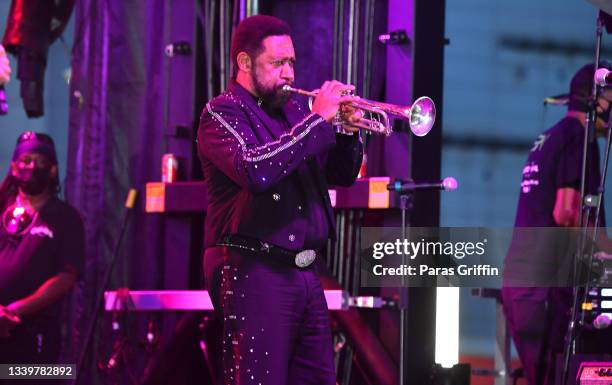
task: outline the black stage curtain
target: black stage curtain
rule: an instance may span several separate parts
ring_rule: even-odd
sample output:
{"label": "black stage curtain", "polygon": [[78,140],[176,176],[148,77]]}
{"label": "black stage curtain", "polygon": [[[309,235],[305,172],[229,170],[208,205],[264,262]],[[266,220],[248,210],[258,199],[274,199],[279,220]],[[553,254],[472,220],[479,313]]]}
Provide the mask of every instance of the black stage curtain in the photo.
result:
{"label": "black stage curtain", "polygon": [[[76,325],[73,346],[81,346],[84,332],[94,313],[93,302],[117,241],[125,213],[124,201],[130,187],[138,188],[142,198],[144,185],[148,181],[159,180],[164,126],[164,75],[163,30],[166,2],[161,0],[136,1],[124,0],[80,0],[75,6],[75,40],[73,49],[66,196],[68,201],[79,209],[84,219],[86,230],[87,260],[75,304],[78,310],[73,321]],[[112,289],[129,283],[130,289],[147,289],[158,288],[161,279],[162,249],[159,244],[162,223],[160,217],[144,215],[143,199],[139,199],[129,222],[111,284]],[[92,385],[98,376],[94,371],[84,373],[85,383]],[[97,361],[98,343],[89,352],[95,352]],[[91,361],[87,370],[94,370]]]}

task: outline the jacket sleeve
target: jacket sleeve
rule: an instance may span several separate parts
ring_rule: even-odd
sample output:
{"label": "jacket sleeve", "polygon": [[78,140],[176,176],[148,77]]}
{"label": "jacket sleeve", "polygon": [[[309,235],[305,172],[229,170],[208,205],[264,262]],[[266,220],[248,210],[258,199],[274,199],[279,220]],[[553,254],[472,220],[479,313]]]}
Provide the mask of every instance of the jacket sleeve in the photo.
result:
{"label": "jacket sleeve", "polygon": [[206,105],[202,114],[198,134],[198,151],[200,156],[209,160],[227,176],[240,186],[256,193],[266,190],[297,169],[301,162],[326,151],[335,145],[336,138],[332,127],[320,116],[314,113],[307,116],[282,135],[276,140],[262,144],[257,139],[252,122],[236,100],[224,96],[220,96]]}
{"label": "jacket sleeve", "polygon": [[336,145],[328,154],[325,167],[328,184],[338,186],[349,186],[353,184],[357,177],[361,166],[363,153],[363,144],[359,134],[351,135],[346,135],[338,133],[336,136]]}

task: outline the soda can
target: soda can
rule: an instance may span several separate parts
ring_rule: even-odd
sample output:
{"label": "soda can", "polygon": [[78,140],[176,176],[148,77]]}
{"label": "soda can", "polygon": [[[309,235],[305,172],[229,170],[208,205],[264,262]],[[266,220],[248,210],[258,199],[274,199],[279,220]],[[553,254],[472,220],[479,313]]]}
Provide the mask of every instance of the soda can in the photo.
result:
{"label": "soda can", "polygon": [[163,155],[162,160],[162,168],[161,172],[162,178],[162,182],[167,183],[177,182],[178,165],[178,161],[175,155],[170,153],[168,153]]}

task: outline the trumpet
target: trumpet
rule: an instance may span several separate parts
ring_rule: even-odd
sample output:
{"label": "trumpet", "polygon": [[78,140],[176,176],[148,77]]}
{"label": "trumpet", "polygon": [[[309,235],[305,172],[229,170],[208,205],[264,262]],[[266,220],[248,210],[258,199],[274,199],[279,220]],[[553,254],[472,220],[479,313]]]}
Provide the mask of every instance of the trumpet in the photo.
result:
{"label": "trumpet", "polygon": [[[356,123],[350,123],[339,118],[334,119],[333,124],[342,124],[362,128],[370,132],[381,134],[388,136],[392,131],[389,115],[403,119],[408,120],[411,131],[417,136],[425,136],[432,128],[435,121],[436,113],[435,104],[431,98],[425,96],[419,98],[410,106],[403,106],[363,99],[347,103],[352,106],[363,111],[369,118],[362,118]],[[310,97],[310,104],[312,108],[312,99],[317,95],[318,91],[308,91],[292,87],[288,85],[283,85],[282,91],[288,93],[290,92]]]}

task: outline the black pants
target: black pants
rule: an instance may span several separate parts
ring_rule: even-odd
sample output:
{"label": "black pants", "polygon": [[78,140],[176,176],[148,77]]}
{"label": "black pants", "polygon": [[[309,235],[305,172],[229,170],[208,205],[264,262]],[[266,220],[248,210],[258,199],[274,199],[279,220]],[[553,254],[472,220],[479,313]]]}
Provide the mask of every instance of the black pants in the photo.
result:
{"label": "black pants", "polygon": [[529,385],[554,385],[555,379],[556,355],[564,352],[564,339],[569,323],[572,298],[571,289],[563,288],[503,288],[502,293],[504,310],[510,332],[514,342],[525,373],[526,379]]}
{"label": "black pants", "polygon": [[225,247],[209,248],[205,254],[205,267],[207,286],[218,314],[222,317],[224,327],[223,342],[224,384],[229,385],[263,384],[268,385],[336,385],[333,358],[330,318],[321,284],[314,266],[304,269],[274,261],[266,257],[240,252]]}
{"label": "black pants", "polygon": [[[7,338],[0,338],[0,364],[57,364],[58,362],[61,342],[59,325],[53,322],[38,322],[35,324],[28,324],[24,320],[24,324],[17,327],[11,332],[11,336]],[[61,384],[60,380],[0,380],[0,385],[18,385],[39,384],[52,385]]]}

